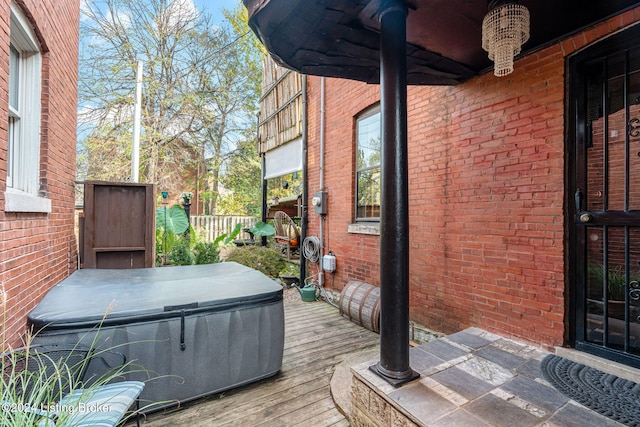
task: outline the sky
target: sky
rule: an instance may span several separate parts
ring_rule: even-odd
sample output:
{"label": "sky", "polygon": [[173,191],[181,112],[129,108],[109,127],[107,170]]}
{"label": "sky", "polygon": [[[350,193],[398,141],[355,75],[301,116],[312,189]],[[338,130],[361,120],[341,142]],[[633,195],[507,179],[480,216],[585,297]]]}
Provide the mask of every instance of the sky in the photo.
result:
{"label": "sky", "polygon": [[205,9],[212,13],[215,22],[222,22],[224,18],[221,12],[222,9],[234,9],[241,0],[194,0],[195,7],[200,10]]}
{"label": "sky", "polygon": [[[215,22],[221,22],[225,19],[221,12],[222,9],[234,9],[243,0],[190,0],[193,2],[197,9],[201,10],[205,10],[205,9],[211,13],[213,17]],[[87,7],[84,5],[92,0],[81,0],[81,7]]]}

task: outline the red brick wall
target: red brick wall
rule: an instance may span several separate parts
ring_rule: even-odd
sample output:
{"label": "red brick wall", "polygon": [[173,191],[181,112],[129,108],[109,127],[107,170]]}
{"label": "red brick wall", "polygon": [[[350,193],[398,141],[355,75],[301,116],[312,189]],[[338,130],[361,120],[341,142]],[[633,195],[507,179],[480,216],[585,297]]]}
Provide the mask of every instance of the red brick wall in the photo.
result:
{"label": "red brick wall", "polygon": [[76,257],[76,244],[74,234],[74,191],[75,165],[79,0],[27,0],[19,1],[27,15],[31,18],[44,49],[43,66],[40,178],[47,196],[51,201],[52,209],[50,214],[13,213],[4,211],[4,193],[6,189],[8,101],[7,96],[10,0],[0,0],[0,106],[0,285],[6,293],[7,303],[2,313],[3,337],[10,345],[19,345],[25,324],[25,316],[34,306],[48,289],[70,274],[75,269]]}
{"label": "red brick wall", "polygon": [[[409,87],[408,108],[411,249],[410,260],[410,307],[412,320],[442,332],[449,333],[472,326],[550,346],[563,344],[565,307],[565,179],[565,138],[564,117],[566,56],[603,36],[639,20],[640,9],[636,9],[517,61],[514,74],[501,78],[486,74],[454,87]],[[326,137],[325,178],[329,212],[325,221],[325,251],[331,249],[337,256],[336,277],[326,274],[326,286],[340,290],[350,280],[357,279],[379,284],[379,236],[348,234],[347,227],[353,221],[354,165],[354,121],[358,113],[379,101],[379,87],[345,80],[326,79]],[[311,195],[319,190],[320,78],[309,78],[309,187]],[[311,211],[309,235],[318,235],[320,218]]]}
{"label": "red brick wall", "polygon": [[[325,125],[325,189],[328,193],[328,213],[324,225],[326,233],[324,237],[326,250],[331,249],[337,256],[340,264],[335,280],[335,287],[340,290],[346,281],[353,279],[378,284],[379,248],[379,236],[354,234],[348,235],[346,231],[354,216],[354,189],[355,185],[354,170],[355,154],[354,145],[355,135],[354,130],[355,116],[379,100],[379,86],[362,84],[343,80],[327,79],[325,103],[326,114]],[[308,155],[310,196],[320,189],[319,154],[320,124],[320,78],[309,78],[308,93],[309,112],[308,117],[309,146]],[[320,218],[311,211],[309,235],[318,235]],[[331,277],[327,275],[326,280],[332,281]]]}

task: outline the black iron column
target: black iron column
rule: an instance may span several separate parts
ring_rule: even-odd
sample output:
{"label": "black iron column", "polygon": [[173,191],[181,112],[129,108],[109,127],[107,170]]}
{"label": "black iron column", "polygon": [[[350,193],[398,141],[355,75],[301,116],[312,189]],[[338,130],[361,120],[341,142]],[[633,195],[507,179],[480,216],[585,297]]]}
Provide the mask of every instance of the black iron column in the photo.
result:
{"label": "black iron column", "polygon": [[307,264],[303,249],[303,243],[308,234],[308,172],[308,97],[307,92],[308,86],[307,75],[302,75],[302,143],[303,147],[302,160],[302,169],[303,179],[301,203],[301,235],[299,245],[300,251],[300,282],[303,287],[307,276]]}
{"label": "black iron column", "polygon": [[[261,220],[265,224],[267,221],[267,212],[268,210],[267,201],[268,185],[266,177],[265,179],[266,169],[266,158],[265,153],[261,153],[261,160],[262,163],[261,168],[261,176],[262,188],[261,195],[262,193]],[[256,245],[267,246],[267,237],[265,236],[260,237],[260,242],[256,241]]]}
{"label": "black iron column", "polygon": [[188,243],[190,240],[190,214],[191,200],[192,199],[183,197],[182,200],[182,205],[184,209],[185,213],[187,217],[188,225],[189,225],[183,234],[183,235]]}
{"label": "black iron column", "polygon": [[381,295],[380,324],[380,362],[370,368],[393,386],[399,386],[420,376],[409,367],[409,229],[408,194],[407,109],[406,46],[406,22],[407,10],[404,0],[392,0],[384,2],[380,13],[381,31],[380,42],[382,137],[382,178],[380,280]]}

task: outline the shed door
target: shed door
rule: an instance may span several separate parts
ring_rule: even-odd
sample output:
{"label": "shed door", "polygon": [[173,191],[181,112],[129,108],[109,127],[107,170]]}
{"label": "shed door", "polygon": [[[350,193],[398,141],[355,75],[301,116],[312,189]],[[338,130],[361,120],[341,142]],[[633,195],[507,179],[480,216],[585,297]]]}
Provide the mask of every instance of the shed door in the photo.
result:
{"label": "shed door", "polygon": [[638,35],[623,34],[601,44],[582,55],[570,68],[570,75],[575,77],[571,99],[575,110],[574,157],[574,175],[572,181],[572,233],[571,248],[573,261],[575,343],[577,348],[630,365],[640,366],[640,48],[637,44]]}

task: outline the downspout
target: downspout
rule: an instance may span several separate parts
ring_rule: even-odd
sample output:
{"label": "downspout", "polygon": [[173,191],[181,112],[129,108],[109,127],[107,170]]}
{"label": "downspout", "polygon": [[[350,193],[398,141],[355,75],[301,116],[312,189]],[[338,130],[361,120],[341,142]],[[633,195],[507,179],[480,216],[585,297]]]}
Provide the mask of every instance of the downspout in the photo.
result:
{"label": "downspout", "polygon": [[[325,185],[324,180],[325,176],[325,121],[326,117],[325,108],[325,84],[326,78],[321,76],[320,108],[320,130],[319,165],[320,171],[319,184],[321,193],[325,191]],[[322,288],[324,283],[324,275],[322,265],[322,260],[324,253],[324,225],[325,217],[320,215],[319,229],[320,247],[318,273],[319,286]]]}
{"label": "downspout", "polygon": [[380,11],[380,80],[382,125],[381,140],[382,154],[382,193],[380,232],[380,361],[369,368],[390,384],[396,387],[420,377],[409,365],[409,220],[408,195],[407,98],[406,35],[407,8],[404,0],[390,0],[383,3],[383,7]]}
{"label": "downspout", "polygon": [[[308,120],[307,122],[308,110],[307,83],[307,75],[302,75],[302,161],[302,166],[303,182],[301,202],[301,234],[300,245],[306,239],[308,232],[308,162]],[[300,274],[301,286],[304,286],[306,275],[306,258],[303,250],[300,250]]]}

